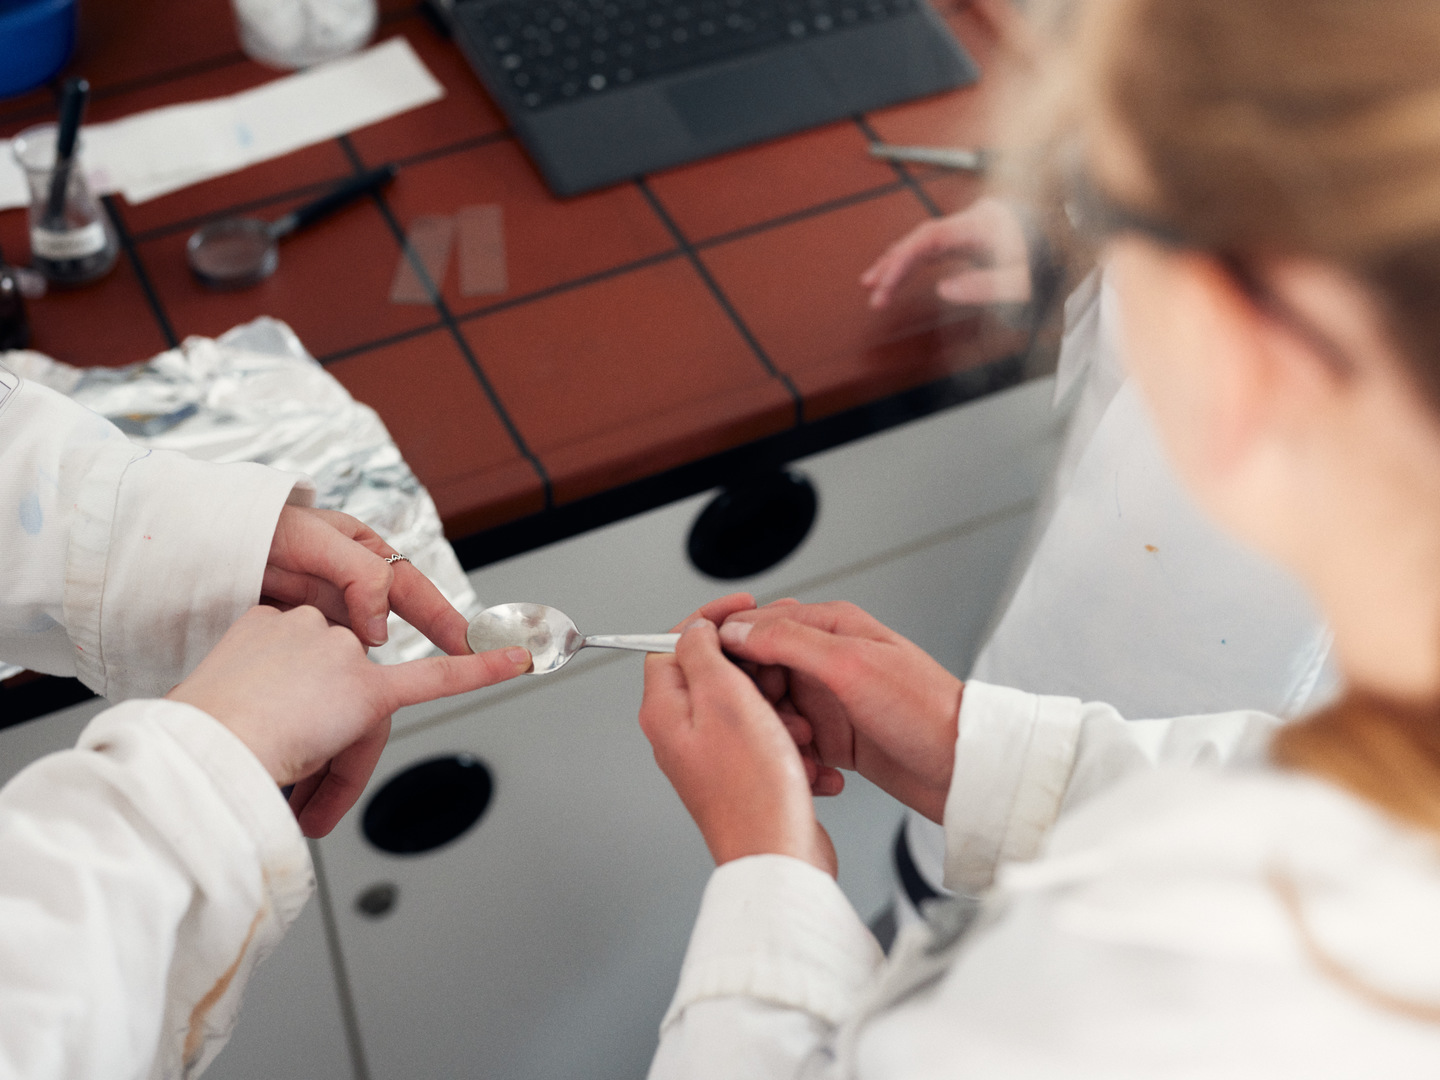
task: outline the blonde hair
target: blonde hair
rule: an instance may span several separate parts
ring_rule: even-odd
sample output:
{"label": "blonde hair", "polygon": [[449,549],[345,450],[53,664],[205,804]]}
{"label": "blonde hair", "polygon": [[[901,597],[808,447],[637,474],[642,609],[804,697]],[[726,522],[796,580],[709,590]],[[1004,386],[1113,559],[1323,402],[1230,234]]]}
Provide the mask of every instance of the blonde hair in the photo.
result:
{"label": "blonde hair", "polygon": [[1342,267],[1371,290],[1417,383],[1440,411],[1440,33],[1440,2],[1428,0],[1097,0],[1105,34],[1086,58],[1088,83],[1099,91],[1098,103],[1132,135],[1154,184],[1155,206],[1145,208],[1199,247],[1252,257],[1299,255],[1319,257]]}
{"label": "blonde hair", "polygon": [[[1304,720],[1281,729],[1271,744],[1271,758],[1280,766],[1322,777],[1374,804],[1400,820],[1440,836],[1440,709],[1406,704],[1351,691],[1341,702]],[[1299,886],[1286,874],[1275,868],[1269,876],[1269,885],[1296,926],[1302,949],[1324,974],[1375,1006],[1425,1022],[1440,1024],[1440,1003],[1413,1000],[1366,981],[1327,952],[1307,917]]]}
{"label": "blonde hair", "polygon": [[[1378,301],[1401,356],[1440,414],[1440,1],[1426,0],[1092,0],[1095,32],[1076,58],[1095,101],[1132,137],[1151,181],[1153,204],[1144,209],[1198,247],[1253,258],[1300,255],[1320,258],[1346,269]],[[1428,710],[1353,694],[1337,706],[1283,732],[1274,744],[1276,762],[1327,776],[1405,819],[1440,834],[1440,707]]]}
{"label": "blonde hair", "polygon": [[[1072,61],[1089,98],[1131,138],[1152,183],[1152,203],[1142,209],[1196,247],[1252,261],[1289,256],[1315,257],[1340,267],[1369,291],[1413,380],[1440,416],[1440,1],[1419,0],[1092,0]],[[1279,731],[1271,750],[1276,764],[1325,778],[1413,825],[1440,837],[1440,703],[1402,703],[1352,691],[1339,704]],[[1396,999],[1362,983],[1325,956],[1304,922],[1297,893],[1283,880],[1276,889],[1300,927],[1302,942],[1324,970],[1370,1000],[1439,1023],[1440,1007]]]}

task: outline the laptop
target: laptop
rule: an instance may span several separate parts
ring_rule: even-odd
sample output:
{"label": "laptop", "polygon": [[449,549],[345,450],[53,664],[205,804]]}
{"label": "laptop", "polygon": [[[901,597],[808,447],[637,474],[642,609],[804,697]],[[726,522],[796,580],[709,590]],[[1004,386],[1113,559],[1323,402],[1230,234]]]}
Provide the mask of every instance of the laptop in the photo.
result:
{"label": "laptop", "polygon": [[926,0],[453,0],[448,13],[455,38],[555,194],[567,196],[870,110],[972,83],[980,73]]}

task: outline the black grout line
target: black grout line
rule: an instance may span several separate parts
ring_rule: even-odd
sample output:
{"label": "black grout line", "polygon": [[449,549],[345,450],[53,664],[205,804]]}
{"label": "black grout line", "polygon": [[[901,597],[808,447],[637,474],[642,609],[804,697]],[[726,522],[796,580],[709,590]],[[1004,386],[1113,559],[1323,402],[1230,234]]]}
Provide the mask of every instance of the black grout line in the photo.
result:
{"label": "black grout line", "polygon": [[[456,322],[463,323],[508,310],[652,266],[690,254],[684,247],[678,247],[540,289],[452,314]],[[905,190],[904,184],[897,182],[843,197],[803,210],[794,212],[693,243],[694,250],[700,251],[809,218]],[[427,333],[446,325],[442,321],[403,331],[387,337],[352,346],[317,357],[322,366]],[[162,231],[157,229],[141,237],[147,239]],[[400,159],[396,164],[404,164],[408,159]]]}
{"label": "black grout line", "polygon": [[581,287],[598,283],[638,270],[683,257],[685,252],[677,248],[662,252],[518,296],[495,302],[479,308],[469,310],[456,316],[457,322],[465,322],[565,293]]}
{"label": "black grout line", "polygon": [[451,541],[465,571],[469,571],[668,504],[685,497],[732,483],[738,477],[782,467],[794,461],[1023,382],[1027,372],[1022,358],[1013,355],[947,375],[942,379],[768,435],[638,480],[568,502],[546,513],[538,513],[489,527]]}
{"label": "black grout line", "polygon": [[324,366],[339,362],[357,355],[404,342],[438,330],[445,329],[445,323],[439,320],[387,336],[316,357],[317,362]]}
{"label": "black grout line", "polygon": [[377,22],[377,28],[387,28],[397,23],[402,22],[412,17],[424,18],[423,9],[425,5],[421,3],[417,3],[409,7],[402,8],[387,12],[380,13]]}
{"label": "black grout line", "polygon": [[784,386],[794,402],[795,422],[798,426],[804,423],[804,400],[789,376],[780,370],[760,344],[713,277],[695,249],[651,189],[643,176],[633,181],[657,216],[669,231],[690,263],[767,372]]}
{"label": "black grout line", "polygon": [[409,156],[396,159],[393,163],[402,168],[423,163],[453,154],[462,152],[499,142],[514,140],[513,130],[507,127],[481,135],[472,137],[439,147],[419,152]]}
{"label": "black grout line", "polygon": [[351,1057],[355,1080],[371,1080],[362,1040],[357,1011],[344,958],[334,911],[333,899],[325,872],[319,843],[312,840],[308,842],[317,885],[317,901],[320,907],[326,942],[330,955],[345,1038]]}
{"label": "black grout line", "polygon": [[239,50],[196,61],[160,72],[140,76],[121,82],[93,87],[93,98],[99,100],[155,86],[196,75],[202,74],[248,60],[244,53]]}
{"label": "black grout line", "polygon": [[[0,113],[0,124],[9,125],[31,120],[40,121],[54,118],[56,105],[52,103],[43,103],[16,108],[13,112]],[[47,83],[45,88],[54,91]]]}
{"label": "black grout line", "polygon": [[[924,188],[914,177],[903,163],[894,161],[887,162],[899,178],[902,184],[910,190],[932,218],[940,218],[945,216],[943,211]],[[857,113],[852,119],[868,141],[874,143],[883,141],[864,116]]]}
{"label": "black grout line", "polygon": [[[508,310],[668,261],[682,257],[683,253],[676,248],[591,274],[454,315],[455,323],[463,323]],[[442,320],[433,323],[316,357],[323,366],[378,348],[394,344],[446,326]]]}
{"label": "black grout line", "polygon": [[[377,190],[370,193],[402,251],[429,293],[440,318],[467,362],[520,453],[529,461],[541,480],[544,497],[544,508],[548,510],[554,506],[553,484],[543,464],[525,440],[483,369],[443,298],[438,284],[431,280],[428,273],[406,240],[404,231],[384,196],[383,190]],[[347,136],[341,135],[336,139],[358,175],[365,171],[364,163]]]}
{"label": "black grout line", "polygon": [[[539,301],[583,287],[689,255],[685,248],[678,247],[526,293],[510,297],[471,309],[452,313],[456,323],[464,323]],[[862,203],[904,190],[904,185],[897,182],[833,200],[813,207],[747,226],[694,243],[693,249],[701,251],[815,216]],[[437,321],[381,338],[351,346],[316,357],[323,366],[428,333],[445,326],[444,321]],[[141,235],[138,239],[145,240],[175,229],[166,226]]]}
{"label": "black grout line", "polygon": [[140,257],[134,241],[127,228],[112,196],[102,196],[102,202],[116,231],[120,244],[138,279],[146,299],[163,335],[168,348],[178,348],[179,341]]}
{"label": "black grout line", "polygon": [[898,180],[882,186],[845,196],[736,229],[694,243],[695,250],[704,250],[736,240],[795,223],[833,211],[864,203],[906,189],[906,184]]}

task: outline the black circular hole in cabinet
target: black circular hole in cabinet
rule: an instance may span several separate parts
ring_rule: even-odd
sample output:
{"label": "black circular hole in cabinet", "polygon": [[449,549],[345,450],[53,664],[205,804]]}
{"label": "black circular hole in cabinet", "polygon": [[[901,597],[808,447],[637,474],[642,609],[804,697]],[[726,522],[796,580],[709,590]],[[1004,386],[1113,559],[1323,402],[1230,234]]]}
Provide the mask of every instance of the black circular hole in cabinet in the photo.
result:
{"label": "black circular hole in cabinet", "polygon": [[800,473],[786,470],[760,474],[728,486],[705,507],[691,529],[687,547],[690,560],[699,571],[714,579],[729,580],[753,576],[772,568],[798,548],[812,528],[818,509],[818,497],[812,483]]}
{"label": "black circular hole in cabinet", "polygon": [[481,762],[466,754],[433,758],[413,765],[387,781],[370,800],[364,811],[362,826],[366,839],[380,850],[396,854],[416,854],[432,850],[458,838],[479,820],[491,801],[494,785],[489,769]]}
{"label": "black circular hole in cabinet", "polygon": [[369,918],[381,918],[391,911],[398,899],[398,886],[389,882],[381,882],[372,885],[361,892],[355,902],[356,911]]}

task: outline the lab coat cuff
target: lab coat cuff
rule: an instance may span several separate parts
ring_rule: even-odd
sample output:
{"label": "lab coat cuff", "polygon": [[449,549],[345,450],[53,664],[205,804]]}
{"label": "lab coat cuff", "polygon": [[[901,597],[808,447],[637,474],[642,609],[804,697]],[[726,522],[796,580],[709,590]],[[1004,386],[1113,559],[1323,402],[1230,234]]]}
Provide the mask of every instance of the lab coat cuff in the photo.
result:
{"label": "lab coat cuff", "polygon": [[799,859],[778,855],[756,855],[735,860],[716,868],[707,886],[673,1001],[662,1022],[662,1032],[677,1020],[689,1005],[714,998],[741,997],[802,1011],[835,1025],[854,1009],[884,958],[880,947],[830,875]]}
{"label": "lab coat cuff", "polygon": [[72,645],[76,675],[88,688],[106,697],[105,665],[102,648],[102,622],[103,600],[119,491],[125,471],[144,451],[120,437],[118,431],[106,425],[115,436],[98,446],[92,459],[86,462],[86,472],[75,494],[74,515],[67,544],[62,602],[65,626]]}
{"label": "lab coat cuff", "polygon": [[76,749],[101,755],[109,784],[152,831],[160,848],[168,853],[191,884],[194,898],[175,941],[154,1075],[196,1075],[218,1054],[234,1029],[245,987],[257,964],[275,948],[306,902],[314,886],[313,867],[305,840],[274,780],[240,739],[204,711],[174,701],[136,700],[103,712],[83,732]]}
{"label": "lab coat cuff", "polygon": [[[100,713],[82,732],[76,748],[124,756],[143,753],[128,747],[146,739],[165,748],[157,753],[143,752],[147,761],[165,759],[176,769],[193,765],[202,775],[252,847],[275,915],[283,927],[290,925],[312,891],[313,876],[309,853],[297,821],[274,779],[242,740],[208,713],[185,703],[163,700],[136,700]],[[185,814],[175,816],[176,835],[165,838],[185,849],[194,844],[213,845],[215,837],[205,835],[204,820],[214,820],[214,814]],[[146,776],[155,795],[153,819],[163,833],[168,810],[163,805],[167,787]]]}
{"label": "lab coat cuff", "polygon": [[1037,695],[969,680],[962,696],[954,768],[944,813],[946,841],[944,886],[958,893],[977,897],[991,885],[1001,863],[1033,859],[1057,816],[1075,764],[1083,710],[1078,699]]}
{"label": "lab coat cuff", "polygon": [[113,701],[163,695],[199,663],[236,619],[258,602],[265,567],[280,511],[286,503],[312,504],[315,488],[304,478],[254,463],[217,464],[195,460],[175,451],[140,450],[122,443],[127,456],[116,471],[118,456],[104,459],[103,476],[86,483],[67,567],[67,618],[81,602],[95,607],[81,623],[84,640],[71,635],[80,651],[76,666],[86,684]]}

